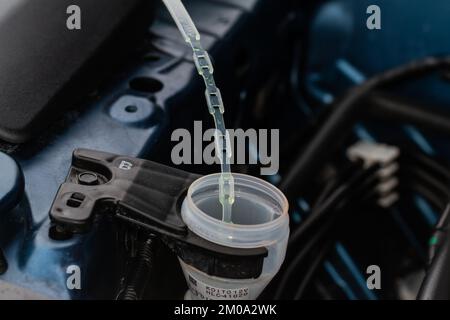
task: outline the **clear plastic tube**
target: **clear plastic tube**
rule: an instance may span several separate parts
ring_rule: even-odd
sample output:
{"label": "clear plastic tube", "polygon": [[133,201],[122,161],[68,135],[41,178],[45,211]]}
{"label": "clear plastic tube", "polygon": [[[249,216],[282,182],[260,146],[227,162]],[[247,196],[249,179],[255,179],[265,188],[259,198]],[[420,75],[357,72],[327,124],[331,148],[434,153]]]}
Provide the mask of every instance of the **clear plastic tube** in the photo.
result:
{"label": "clear plastic tube", "polygon": [[219,200],[222,205],[223,211],[222,219],[226,222],[231,222],[232,206],[235,200],[234,193],[234,181],[231,173],[230,162],[232,154],[230,140],[225,124],[223,116],[224,110],[224,106],[221,94],[219,89],[216,85],[213,75],[214,70],[209,55],[203,48],[200,41],[200,35],[195,25],[186,9],[180,0],[163,0],[164,3],[171,15],[185,40],[191,47],[193,51],[193,57],[198,73],[203,77],[206,88],[205,94],[210,114],[213,116],[216,128],[215,141],[216,153],[221,161],[221,176],[219,180],[219,190],[220,188]]}

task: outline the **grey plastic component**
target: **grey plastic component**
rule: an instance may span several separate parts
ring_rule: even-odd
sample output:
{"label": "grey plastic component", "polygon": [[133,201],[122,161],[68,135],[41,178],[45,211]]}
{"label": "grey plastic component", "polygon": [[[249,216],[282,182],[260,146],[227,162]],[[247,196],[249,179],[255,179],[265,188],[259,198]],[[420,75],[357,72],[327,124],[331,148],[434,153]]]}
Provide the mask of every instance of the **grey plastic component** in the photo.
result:
{"label": "grey plastic component", "polygon": [[[59,97],[69,91],[73,93],[70,97],[78,97],[79,86],[83,85],[84,81],[73,82],[98,52],[124,24],[125,20],[137,11],[145,0],[38,0],[1,0],[0,6],[0,138],[9,142],[18,143],[26,141],[39,129],[45,128],[52,116],[56,113],[61,112],[70,105],[70,98],[61,103],[57,101]],[[69,30],[66,23],[72,12],[67,8],[72,5],[76,5],[80,8],[81,30]],[[89,78],[97,74],[94,72]]]}

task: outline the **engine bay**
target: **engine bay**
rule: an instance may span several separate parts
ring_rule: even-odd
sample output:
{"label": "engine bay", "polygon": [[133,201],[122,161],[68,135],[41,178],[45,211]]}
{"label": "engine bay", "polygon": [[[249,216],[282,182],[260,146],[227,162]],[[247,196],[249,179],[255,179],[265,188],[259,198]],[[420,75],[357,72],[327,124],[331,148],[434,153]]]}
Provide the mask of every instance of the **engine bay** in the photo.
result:
{"label": "engine bay", "polygon": [[[449,300],[449,245],[450,121],[449,100],[450,44],[446,30],[449,1],[377,0],[272,1],[268,0],[186,0],[182,1],[197,30],[183,39],[183,27],[174,22],[178,1],[155,1],[48,1],[39,7],[29,0],[0,4],[0,76],[0,299],[125,300],[171,299],[280,300]],[[231,219],[225,220],[223,192],[233,193]],[[223,123],[224,132],[213,129]],[[224,172],[224,162],[232,169]]]}

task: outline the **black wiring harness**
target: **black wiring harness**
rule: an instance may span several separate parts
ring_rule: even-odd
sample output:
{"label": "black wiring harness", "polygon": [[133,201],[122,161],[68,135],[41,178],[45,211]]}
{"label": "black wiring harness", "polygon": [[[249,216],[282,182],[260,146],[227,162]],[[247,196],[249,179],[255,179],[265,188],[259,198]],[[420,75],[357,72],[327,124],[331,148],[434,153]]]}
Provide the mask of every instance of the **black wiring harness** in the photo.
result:
{"label": "black wiring harness", "polygon": [[[377,164],[364,169],[362,163],[346,168],[351,174],[342,169],[342,173],[325,185],[322,192],[316,195],[316,199],[306,219],[297,227],[291,230],[286,259],[276,283],[273,298],[278,299],[302,299],[309,287],[316,279],[316,275],[334,244],[338,241],[343,224],[352,223],[351,209],[357,210],[359,205],[370,203],[375,204],[378,196],[376,188],[379,184],[378,173],[380,168]],[[400,179],[399,189],[403,192],[413,192],[422,196],[430,203],[437,212],[442,212],[449,202],[450,168],[442,163],[419,151],[402,150],[402,155],[399,160],[400,170],[398,174]],[[425,269],[427,260],[422,262]]]}
{"label": "black wiring harness", "polygon": [[305,183],[312,180],[313,175],[317,173],[323,163],[327,161],[332,153],[330,149],[331,146],[338,147],[338,137],[344,137],[349,130],[357,120],[361,118],[363,108],[358,108],[360,104],[368,95],[376,90],[382,89],[387,86],[417,79],[436,71],[448,71],[450,68],[450,57],[436,58],[438,57],[429,57],[385,72],[370,79],[361,85],[354,88],[333,106],[333,110],[304,148],[303,148],[291,167],[284,175],[280,187],[282,191],[289,196],[305,187]]}
{"label": "black wiring harness", "polygon": [[419,300],[450,300],[450,216],[450,204],[448,204],[437,225],[434,233],[431,239],[432,240],[432,244],[430,248],[430,264],[424,281],[419,292],[418,297]]}
{"label": "black wiring harness", "polygon": [[350,205],[354,206],[359,201],[370,201],[374,196],[373,188],[377,183],[377,172],[379,168],[376,164],[364,170],[360,164],[353,174],[343,182],[341,176],[332,182],[319,196],[308,217],[298,228],[292,231],[289,241],[287,255],[278,285],[274,297],[276,299],[289,298],[289,287],[292,286],[292,279],[296,278],[294,275],[298,269],[307,259],[310,253],[314,251],[315,255],[295,293],[294,299],[300,299],[303,294],[334,241],[340,224],[346,220],[345,214],[345,210]]}
{"label": "black wiring harness", "polygon": [[[423,128],[449,134],[450,115],[434,109],[428,109],[416,104],[412,105],[403,100],[393,99],[378,92],[389,86],[420,78],[434,72],[447,72],[450,68],[450,57],[430,57],[385,72],[356,87],[335,104],[333,109],[284,175],[280,187],[291,200],[305,191],[306,183],[312,183],[324,165],[329,162],[336,148],[343,145],[343,139],[358,119],[378,117],[399,121],[407,121]],[[286,260],[277,278],[273,297],[277,299],[302,298],[315,276],[331,247],[339,237],[339,226],[346,221],[346,208],[376,199],[376,193],[374,189],[377,185],[377,165],[366,168],[358,166],[349,177],[344,174],[325,184],[322,192],[318,194],[306,220],[291,231]],[[443,212],[449,203],[450,195],[450,168],[434,158],[416,150],[411,151],[406,149],[401,152],[400,190],[423,196],[437,212]],[[448,279],[448,269],[430,267],[429,274],[424,283],[419,298],[425,299],[434,295],[432,288],[437,288],[436,284],[429,285],[430,272],[446,274],[432,275],[433,280],[437,277]],[[448,259],[447,254],[445,259],[439,257],[448,251],[448,232],[446,232],[442,247],[447,249],[440,249],[434,261]],[[363,112],[357,107],[366,102],[370,106]],[[450,289],[450,284],[445,281],[447,293]],[[301,270],[301,277],[295,276]]]}

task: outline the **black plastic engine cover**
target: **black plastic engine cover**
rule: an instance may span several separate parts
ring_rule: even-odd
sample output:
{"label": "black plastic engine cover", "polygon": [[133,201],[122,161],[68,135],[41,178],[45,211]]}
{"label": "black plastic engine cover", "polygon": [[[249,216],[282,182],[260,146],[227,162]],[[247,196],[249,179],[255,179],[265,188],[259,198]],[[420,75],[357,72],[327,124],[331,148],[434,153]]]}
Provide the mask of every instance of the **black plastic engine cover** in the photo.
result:
{"label": "black plastic engine cover", "polygon": [[[117,34],[125,27],[138,27],[137,17],[142,17],[142,31],[148,24],[152,13],[144,10],[151,11],[152,1],[144,0],[1,0],[0,6],[0,139],[15,143],[23,142],[32,136],[38,129],[45,128],[51,116],[63,111],[68,105],[71,97],[80,96],[78,85],[85,83],[87,79],[80,79],[81,75],[99,52],[111,40],[117,41],[117,37],[111,37]],[[71,30],[67,29],[67,20],[70,16],[67,9],[71,5],[78,5],[81,10],[81,30]],[[87,77],[90,80],[98,74],[93,68]],[[58,99],[62,94],[66,98],[63,103],[58,103]],[[114,43],[114,47],[121,48],[122,43]],[[72,95],[67,95],[71,91]]]}

